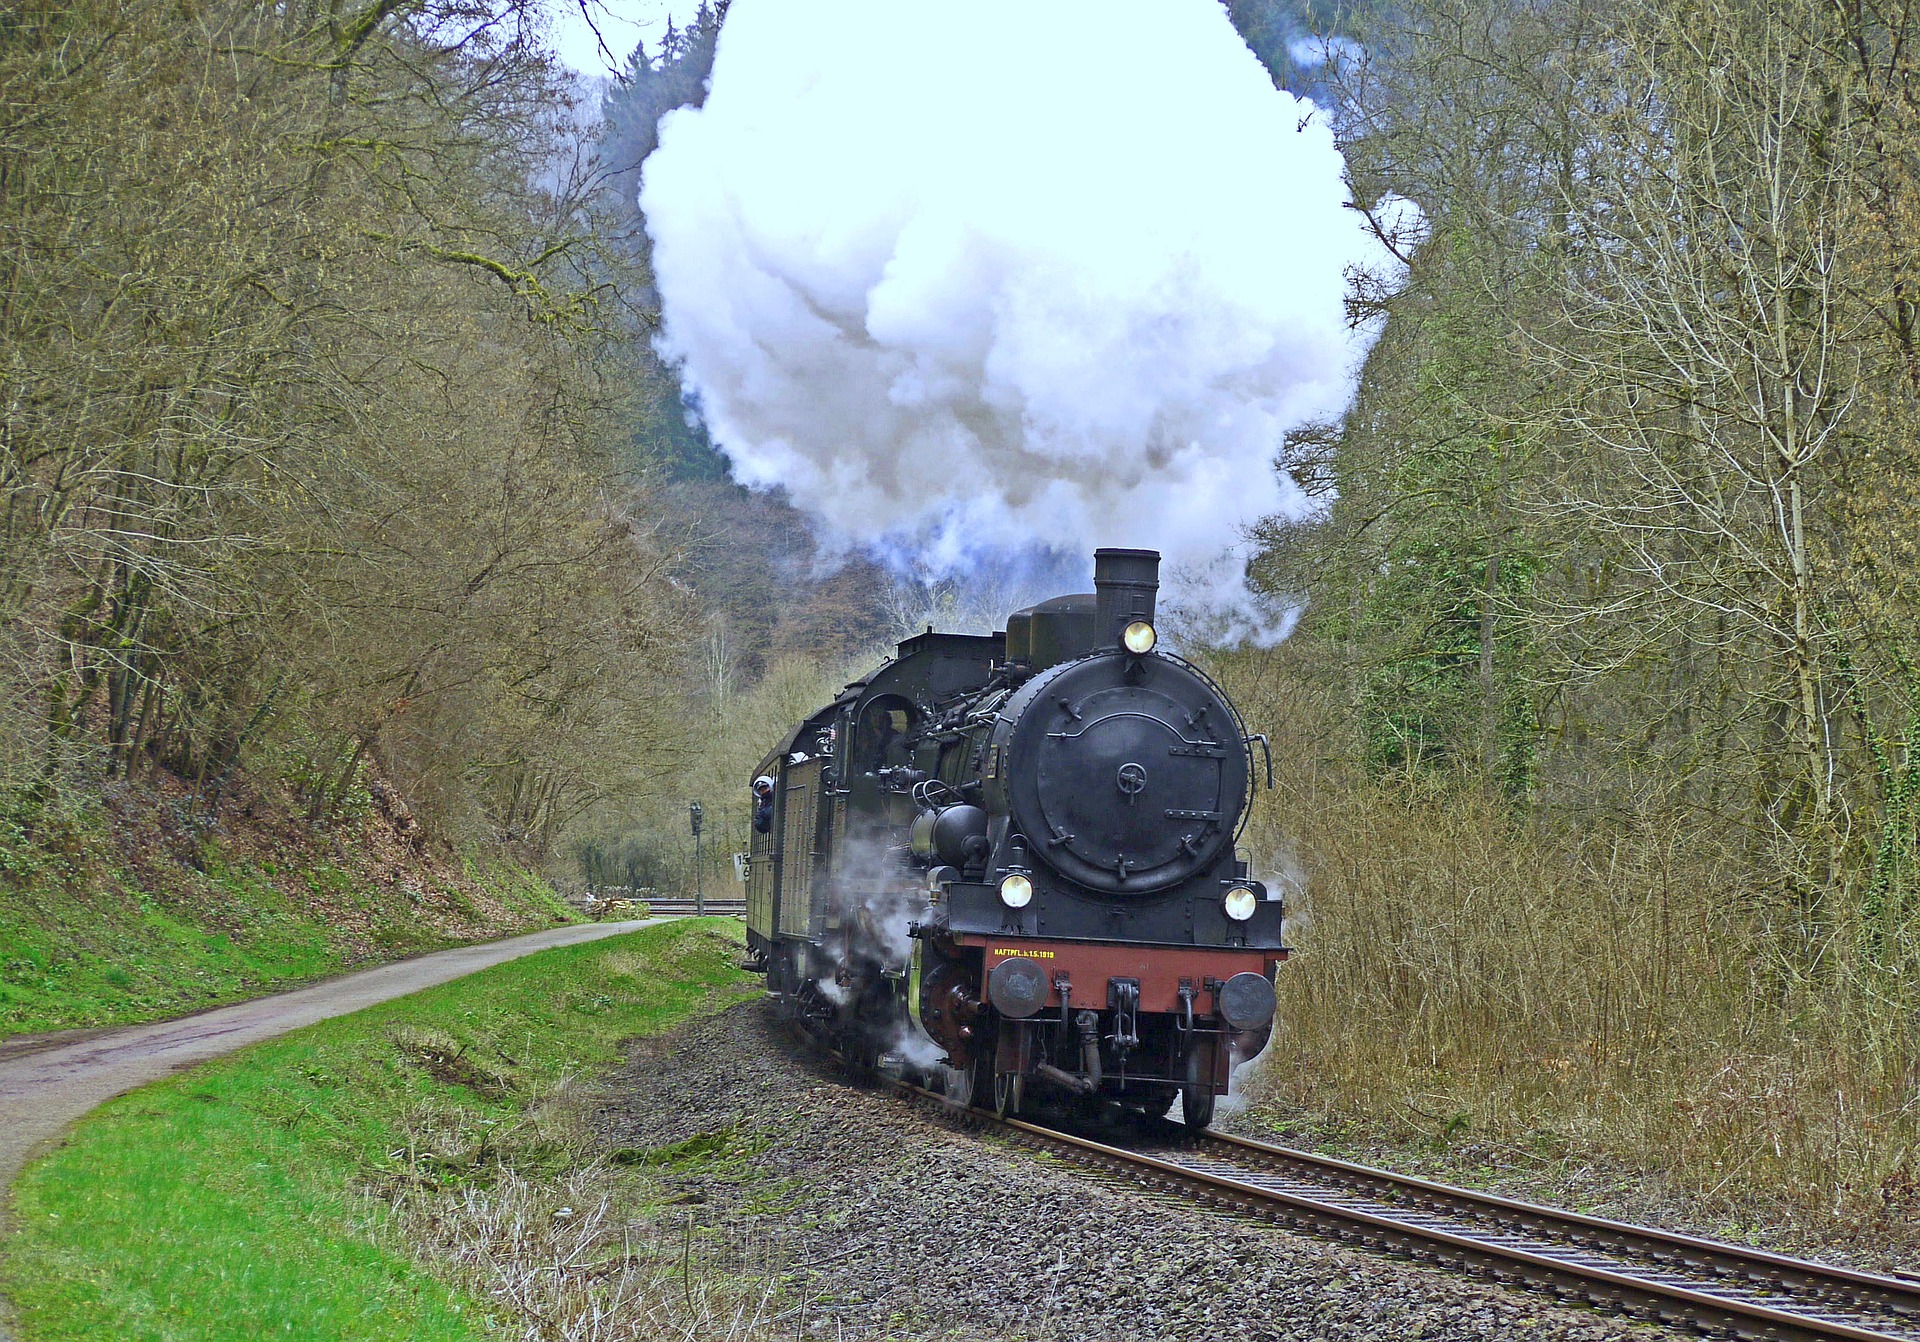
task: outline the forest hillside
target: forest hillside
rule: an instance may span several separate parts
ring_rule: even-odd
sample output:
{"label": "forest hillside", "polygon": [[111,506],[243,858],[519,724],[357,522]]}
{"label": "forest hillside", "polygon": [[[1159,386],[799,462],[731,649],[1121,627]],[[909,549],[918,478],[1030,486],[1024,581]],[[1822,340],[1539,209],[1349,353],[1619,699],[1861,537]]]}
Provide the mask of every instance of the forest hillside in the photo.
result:
{"label": "forest hillside", "polygon": [[1409,266],[1401,288],[1353,287],[1353,317],[1380,324],[1350,415],[1290,437],[1281,460],[1318,507],[1260,528],[1256,581],[1305,610],[1298,633],[1274,653],[1222,659],[1251,713],[1286,741],[1289,765],[1262,842],[1298,866],[1304,956],[1285,1004],[1299,1067],[1271,1069],[1272,1086],[1303,1112],[1447,1143],[1459,1136],[1575,1160],[1604,1150],[1720,1197],[1740,1193],[1852,1217],[1910,1219],[1920,1159],[1920,663],[1916,663],[1919,375],[1910,226],[1920,194],[1920,119],[1910,10],[1817,3],[1416,0],[1355,21],[1321,72],[1340,125],[1353,197]]}

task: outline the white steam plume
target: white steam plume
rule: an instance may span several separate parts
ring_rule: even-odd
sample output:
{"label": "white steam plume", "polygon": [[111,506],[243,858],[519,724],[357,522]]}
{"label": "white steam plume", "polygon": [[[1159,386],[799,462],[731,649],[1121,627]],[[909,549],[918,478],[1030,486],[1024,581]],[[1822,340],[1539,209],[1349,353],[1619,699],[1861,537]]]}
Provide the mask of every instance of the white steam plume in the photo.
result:
{"label": "white steam plume", "polygon": [[1174,599],[1243,594],[1240,565],[1215,563],[1255,517],[1302,510],[1301,493],[1271,465],[1284,430],[1343,412],[1367,337],[1345,327],[1345,269],[1385,263],[1347,203],[1339,155],[1323,115],[1273,84],[1212,0],[739,0],[725,21],[706,105],[668,116],[641,190],[665,318],[662,341],[739,480],[783,487],[842,544],[862,544],[925,571],[960,572],[1009,553],[1087,554],[1096,545],[1155,546],[1190,577]]}

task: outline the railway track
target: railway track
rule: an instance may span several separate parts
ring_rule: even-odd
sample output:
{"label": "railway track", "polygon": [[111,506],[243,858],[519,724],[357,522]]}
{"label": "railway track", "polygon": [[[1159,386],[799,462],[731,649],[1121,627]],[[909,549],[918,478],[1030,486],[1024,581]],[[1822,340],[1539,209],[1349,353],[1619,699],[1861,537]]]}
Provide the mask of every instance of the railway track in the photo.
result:
{"label": "railway track", "polygon": [[[1126,1183],[1214,1209],[1552,1294],[1562,1299],[1712,1335],[1791,1342],[1813,1339],[1920,1342],[1920,1279],[1893,1278],[1532,1204],[1220,1133],[1189,1134],[1169,1123],[1167,1136],[1149,1135],[1118,1145],[976,1109],[966,1111],[965,1120],[990,1126],[1012,1140]],[[952,1109],[934,1092],[897,1081],[917,1102]]]}

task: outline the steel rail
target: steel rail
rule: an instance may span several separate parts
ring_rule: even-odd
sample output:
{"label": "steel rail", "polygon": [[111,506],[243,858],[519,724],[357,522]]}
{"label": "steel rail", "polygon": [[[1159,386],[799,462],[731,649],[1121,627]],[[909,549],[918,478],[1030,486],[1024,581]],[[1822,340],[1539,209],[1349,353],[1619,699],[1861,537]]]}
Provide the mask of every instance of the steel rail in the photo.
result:
{"label": "steel rail", "polygon": [[1859,1342],[1920,1339],[1920,1281],[1907,1281],[1672,1232],[1533,1204],[1225,1134],[1203,1133],[1184,1138],[1185,1148],[1156,1153],[1111,1144],[978,1108],[958,1111],[936,1092],[896,1080],[897,1088],[954,1116],[1004,1129],[1020,1141],[1136,1182],[1178,1192],[1194,1200],[1315,1234],[1528,1286],[1661,1322],[1773,1342],[1849,1339]]}
{"label": "steel rail", "polygon": [[1276,1167],[1304,1169],[1310,1176],[1427,1211],[1467,1216],[1523,1233],[1548,1235],[1563,1243],[1606,1253],[1626,1252],[1663,1266],[1853,1302],[1863,1302],[1908,1321],[1920,1331],[1920,1279],[1887,1276],[1675,1232],[1532,1203],[1489,1192],[1463,1189],[1429,1180],[1230,1134],[1208,1131],[1194,1139],[1199,1148],[1224,1147]]}

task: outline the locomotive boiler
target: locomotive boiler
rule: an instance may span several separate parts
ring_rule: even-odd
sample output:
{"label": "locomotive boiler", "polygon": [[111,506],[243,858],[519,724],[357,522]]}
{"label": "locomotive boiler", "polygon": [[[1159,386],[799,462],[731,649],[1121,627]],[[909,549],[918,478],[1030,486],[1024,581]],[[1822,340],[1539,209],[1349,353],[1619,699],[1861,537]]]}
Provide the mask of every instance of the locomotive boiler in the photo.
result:
{"label": "locomotive boiler", "polygon": [[1186,1124],[1206,1126],[1235,1066],[1265,1048],[1274,1022],[1276,966],[1286,958],[1281,899],[1254,878],[1236,847],[1256,777],[1253,737],[1224,693],[1203,671],[1160,647],[1154,624],[1159,558],[1152,550],[1097,550],[1094,593],[1061,596],[1015,613],[992,636],[924,632],[791,731],[761,764],[760,792],[770,791],[747,866],[749,952],[783,1009],[812,1033],[867,1065],[898,1058],[934,1077],[956,1105],[989,1104],[1002,1113],[1048,1104],[1105,1103],[1163,1112],[1178,1098]]}

